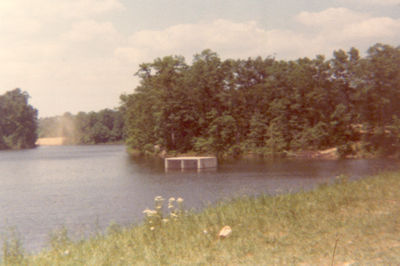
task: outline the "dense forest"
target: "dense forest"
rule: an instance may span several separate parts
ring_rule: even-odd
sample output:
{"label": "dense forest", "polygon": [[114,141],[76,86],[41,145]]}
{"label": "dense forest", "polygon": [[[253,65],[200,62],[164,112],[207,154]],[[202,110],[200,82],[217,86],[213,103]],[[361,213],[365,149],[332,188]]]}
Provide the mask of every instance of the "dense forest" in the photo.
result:
{"label": "dense forest", "polygon": [[287,61],[273,58],[221,59],[214,51],[206,50],[194,56],[192,64],[187,64],[182,56],[168,56],[156,59],[152,62],[141,64],[136,74],[140,79],[140,85],[130,94],[121,96],[122,104],[118,110],[105,109],[98,112],[71,114],[37,120],[37,110],[28,104],[29,95],[17,88],[0,96],[0,149],[34,148],[37,137],[65,137],[70,144],[92,144],[125,141],[130,149],[146,154],[154,154],[159,152],[180,153],[215,154],[219,156],[239,156],[243,154],[256,154],[262,156],[283,155],[298,151],[317,150],[336,147],[341,156],[357,153],[364,155],[400,155],[400,48],[382,44],[377,44],[369,48],[365,56],[361,57],[357,49],[334,51],[331,60],[319,55],[313,59],[305,58]]}
{"label": "dense forest", "polygon": [[83,112],[79,112],[76,116],[69,113],[59,116],[44,118],[39,119],[39,137],[62,137],[66,138],[66,143],[71,144],[92,144],[116,142],[121,142],[123,138],[123,131],[124,121],[121,113],[117,110],[104,109],[100,111],[87,113]]}
{"label": "dense forest", "polygon": [[357,48],[352,48],[348,51],[339,50],[333,52],[333,57],[328,60],[319,55],[313,59],[305,58],[287,61],[261,57],[238,60],[229,59],[223,60],[213,51],[206,50],[194,56],[192,64],[188,65],[182,56],[171,56],[155,59],[152,63],[142,63],[136,74],[140,79],[140,84],[132,94],[121,96],[122,103],[121,110],[125,118],[126,143],[130,148],[145,153],[154,153],[161,150],[178,153],[193,152],[201,154],[209,153],[232,156],[250,153],[266,156],[281,155],[300,150],[318,150],[338,146],[338,152],[343,156],[356,152],[378,155],[391,155],[397,153],[400,147],[400,48],[382,44],[377,44],[369,48],[365,57],[361,57]]}
{"label": "dense forest", "polygon": [[37,132],[37,110],[28,104],[29,95],[25,92],[23,92],[19,89],[14,89],[0,96],[0,149],[21,149],[34,147],[37,137],[36,130]]}

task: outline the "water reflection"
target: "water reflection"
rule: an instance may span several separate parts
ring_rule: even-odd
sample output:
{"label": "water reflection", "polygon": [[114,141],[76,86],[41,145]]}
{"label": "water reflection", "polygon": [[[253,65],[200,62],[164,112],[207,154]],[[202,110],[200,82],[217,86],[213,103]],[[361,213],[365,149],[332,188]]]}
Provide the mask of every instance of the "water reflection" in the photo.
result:
{"label": "water reflection", "polygon": [[212,173],[216,173],[218,169],[217,167],[212,167],[214,168],[206,168],[188,169],[165,169],[165,173],[169,174],[173,174],[173,175],[181,173],[183,174],[200,173],[198,174]]}

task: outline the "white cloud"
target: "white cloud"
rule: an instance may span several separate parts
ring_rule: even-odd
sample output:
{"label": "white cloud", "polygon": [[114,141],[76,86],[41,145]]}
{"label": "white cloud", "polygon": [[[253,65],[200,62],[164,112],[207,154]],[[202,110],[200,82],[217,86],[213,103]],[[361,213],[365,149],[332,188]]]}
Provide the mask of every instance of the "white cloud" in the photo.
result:
{"label": "white cloud", "polygon": [[1,20],[0,26],[0,30],[1,34],[10,38],[11,36],[22,35],[28,36],[36,33],[40,31],[42,27],[42,25],[38,20],[29,18],[16,17],[16,18],[11,19],[7,19],[5,18]]}
{"label": "white cloud", "polygon": [[395,19],[388,17],[374,17],[369,14],[354,11],[344,8],[332,8],[319,12],[303,12],[294,18],[303,25],[317,30],[308,35],[311,42],[316,42],[322,52],[324,47],[329,48],[330,50],[342,48],[346,49],[353,45],[363,51],[376,42],[381,42],[396,45],[400,42],[400,36],[396,33],[400,32],[400,19]]}
{"label": "white cloud", "polygon": [[209,48],[217,52],[224,58],[245,58],[251,56],[264,56],[275,55],[279,58],[293,59],[304,56],[313,57],[317,54],[323,54],[330,56],[335,49],[347,49],[353,46],[358,47],[361,52],[377,42],[385,42],[396,45],[400,42],[400,36],[396,33],[400,32],[400,20],[393,19],[388,17],[374,17],[368,14],[354,11],[344,8],[330,8],[319,12],[302,12],[295,16],[296,30],[278,29],[267,30],[259,26],[255,21],[241,22],[235,22],[221,19],[210,22],[201,22],[194,24],[184,24],[172,26],[161,30],[145,30],[134,33],[129,39],[129,44],[116,48],[116,55],[127,61],[140,63],[146,61],[151,61],[157,57],[173,54],[183,55],[190,60],[193,54],[200,52],[204,49]]}
{"label": "white cloud", "polygon": [[94,20],[86,20],[77,22],[72,25],[70,30],[64,33],[63,33],[61,37],[63,41],[76,42],[86,42],[96,40],[108,41],[113,40],[118,36],[118,33],[111,22],[98,22]]}
{"label": "white cloud", "polygon": [[360,5],[367,5],[384,6],[393,6],[400,5],[400,0],[339,0],[339,2],[343,4],[354,3]]}
{"label": "white cloud", "polygon": [[385,40],[383,39],[389,40],[391,39],[399,41],[400,38],[397,36],[400,31],[400,19],[397,20],[386,17],[379,17],[373,18],[366,19],[350,25],[342,30],[343,38],[346,39],[352,39],[354,40],[368,38],[366,39]]}
{"label": "white cloud", "polygon": [[39,0],[43,2],[48,6],[42,10],[38,10],[38,14],[49,16],[54,16],[55,13],[62,17],[67,18],[86,18],[101,14],[107,13],[112,11],[124,9],[122,5],[119,0],[71,0],[67,1],[65,0],[59,1],[43,0]]}
{"label": "white cloud", "polygon": [[10,19],[24,17],[34,18],[42,20],[52,19],[53,20],[77,18],[86,18],[114,11],[123,9],[123,6],[119,0],[40,0],[1,0],[0,5],[0,17]]}
{"label": "white cloud", "polygon": [[368,15],[350,10],[345,8],[330,8],[319,12],[308,12],[304,11],[299,14],[295,17],[296,20],[304,25],[312,27],[318,27],[323,28],[330,27],[328,28],[351,24],[365,19],[369,16]]}
{"label": "white cloud", "polygon": [[18,87],[28,91],[32,97],[32,103],[38,107],[41,115],[47,115],[61,113],[67,111],[90,110],[110,107],[118,103],[118,96],[125,87],[120,83],[130,84],[131,77],[120,63],[113,58],[113,50],[121,40],[120,36],[109,19],[111,14],[124,8],[119,0],[0,0],[0,59],[1,63],[0,68],[0,95],[6,90]]}
{"label": "white cloud", "polygon": [[275,53],[284,54],[293,53],[293,42],[303,41],[301,35],[290,31],[286,31],[274,30],[268,31],[260,27],[255,21],[251,21],[240,23],[220,19],[211,22],[176,25],[159,31],[151,30],[135,32],[129,39],[129,44],[116,49],[116,54],[121,58],[137,62],[152,60],[157,57],[173,54],[183,55],[190,60],[193,55],[205,49],[209,48],[220,53],[222,57],[239,58],[245,58],[251,56],[268,56]]}
{"label": "white cloud", "polygon": [[388,43],[397,46],[400,42],[400,20],[388,17],[378,17],[344,8],[331,8],[317,12],[301,12],[297,16],[287,19],[289,27],[285,29],[266,29],[255,21],[240,22],[226,19],[218,19],[175,25],[156,30],[145,29],[126,35],[120,32],[109,14],[124,8],[119,0],[0,0],[0,61],[0,93],[18,86],[30,93],[32,97],[32,103],[40,109],[41,115],[61,114],[66,111],[76,112],[80,110],[89,111],[117,105],[119,95],[124,92],[131,92],[136,84],[133,74],[140,63],[152,61],[156,58],[168,55],[184,55],[190,64],[193,55],[209,48],[215,51],[223,58],[243,58],[259,56],[275,56],[279,59],[295,59],[306,56],[313,57],[317,54],[331,55],[332,50],[354,46],[363,51],[376,42]]}

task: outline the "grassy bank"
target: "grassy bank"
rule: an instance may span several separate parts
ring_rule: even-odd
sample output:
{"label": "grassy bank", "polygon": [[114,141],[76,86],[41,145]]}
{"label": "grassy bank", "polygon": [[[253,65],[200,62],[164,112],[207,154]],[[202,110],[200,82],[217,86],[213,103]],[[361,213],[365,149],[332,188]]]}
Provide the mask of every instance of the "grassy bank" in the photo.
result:
{"label": "grassy bank", "polygon": [[[125,228],[111,226],[107,233],[73,244],[64,233],[53,238],[51,249],[33,256],[18,256],[11,252],[6,259],[11,263],[20,263],[30,265],[128,265],[134,264],[145,265],[172,264],[189,265],[198,264],[202,265],[269,264],[308,264],[331,265],[333,259],[335,265],[349,264],[354,263],[396,265],[400,264],[400,173],[389,173],[355,182],[346,182],[346,178],[340,178],[335,185],[324,185],[313,191],[273,197],[242,198],[220,204],[206,209],[200,213],[182,212],[181,204],[171,200],[169,209],[165,200],[163,209],[171,214],[167,217],[161,217],[159,207],[148,211],[144,224]],[[232,234],[225,238],[218,237],[219,229],[228,224],[232,229]],[[162,201],[157,200],[156,205],[161,207]]]}

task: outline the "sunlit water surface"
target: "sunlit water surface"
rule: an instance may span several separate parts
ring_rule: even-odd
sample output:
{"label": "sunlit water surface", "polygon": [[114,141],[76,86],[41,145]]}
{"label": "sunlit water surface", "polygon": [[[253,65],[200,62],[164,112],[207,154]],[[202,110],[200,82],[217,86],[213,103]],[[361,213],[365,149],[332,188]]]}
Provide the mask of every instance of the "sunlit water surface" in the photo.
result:
{"label": "sunlit water surface", "polygon": [[220,164],[217,169],[203,172],[165,172],[162,160],[135,160],[128,155],[123,145],[97,145],[95,146],[71,146],[41,147],[32,150],[0,152],[0,232],[3,236],[15,227],[26,251],[35,252],[48,245],[49,233],[65,226],[74,238],[80,238],[103,230],[113,222],[123,225],[140,222],[143,217],[142,210],[153,207],[153,198],[158,195],[168,198],[172,196],[184,198],[185,207],[198,209],[220,200],[242,195],[256,195],[261,193],[276,194],[312,188],[319,184],[330,182],[338,175],[345,174],[354,180],[384,170],[398,169],[398,161],[384,160],[357,160],[295,161],[285,160],[271,162],[248,160]]}

